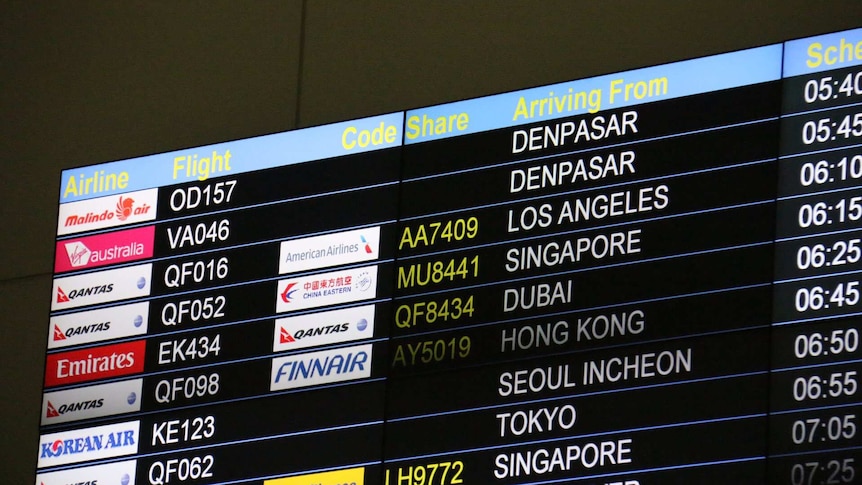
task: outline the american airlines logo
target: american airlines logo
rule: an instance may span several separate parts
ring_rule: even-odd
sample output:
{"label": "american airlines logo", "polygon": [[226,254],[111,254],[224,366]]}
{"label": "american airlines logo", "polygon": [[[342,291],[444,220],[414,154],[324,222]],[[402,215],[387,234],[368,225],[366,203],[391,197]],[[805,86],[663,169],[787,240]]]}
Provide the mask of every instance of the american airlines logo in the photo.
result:
{"label": "american airlines logo", "polygon": [[135,192],[61,204],[59,214],[57,229],[57,236],[118,226],[128,224],[155,220],[158,189],[148,189]]}
{"label": "american airlines logo", "polygon": [[273,359],[272,364],[270,390],[272,391],[311,386],[371,377],[372,344],[365,345],[292,355]]}
{"label": "american airlines logo", "polygon": [[155,231],[154,225],[145,227],[57,242],[55,258],[55,273],[84,269],[138,260],[152,257]]}
{"label": "american airlines logo", "polygon": [[143,372],[144,363],[145,339],[132,342],[124,343],[48,355],[47,359],[45,379],[45,387],[52,387],[61,385],[132,374]]}
{"label": "american airlines logo", "polygon": [[49,349],[57,348],[112,339],[146,334],[148,326],[149,302],[137,303],[72,313],[51,317],[48,344]]}
{"label": "american airlines logo", "polygon": [[139,411],[141,405],[142,379],[136,379],[52,392],[48,392],[43,395],[43,400],[41,424],[48,425]]}
{"label": "american airlines logo", "polygon": [[52,311],[60,310],[132,298],[148,296],[151,288],[152,263],[140,265],[107,270],[94,273],[56,278],[53,283]]}
{"label": "american airlines logo", "polygon": [[279,274],[285,274],[334,266],[376,260],[379,256],[380,226],[370,228],[348,231],[281,242],[280,255]]}
{"label": "american airlines logo", "polygon": [[374,333],[375,304],[284,318],[276,320],[273,342],[273,351],[278,352],[371,338]]}
{"label": "american airlines logo", "polygon": [[44,473],[39,473],[36,478],[37,485],[135,485],[135,480],[137,461],[132,459],[124,461],[86,467],[77,467],[73,469]]}
{"label": "american airlines logo", "polygon": [[128,422],[49,434],[40,437],[38,468],[67,464],[132,454],[137,453],[139,437],[139,421]]}

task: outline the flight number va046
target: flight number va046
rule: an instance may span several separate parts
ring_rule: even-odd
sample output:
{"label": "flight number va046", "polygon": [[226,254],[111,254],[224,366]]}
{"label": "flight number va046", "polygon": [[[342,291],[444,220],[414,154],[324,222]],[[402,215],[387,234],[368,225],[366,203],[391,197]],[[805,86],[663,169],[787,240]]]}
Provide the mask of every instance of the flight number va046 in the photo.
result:
{"label": "flight number va046", "polygon": [[421,301],[410,304],[402,304],[396,309],[395,320],[396,326],[400,328],[410,328],[420,323],[433,324],[439,321],[444,322],[457,320],[463,317],[472,317],[474,310],[474,296],[470,294],[467,298],[455,297],[438,301]]}
{"label": "flight number va046", "polygon": [[187,300],[182,300],[176,303],[172,302],[166,304],[162,309],[161,316],[163,325],[170,326],[181,324],[187,321],[195,322],[205,320],[224,317],[224,309],[226,305],[226,297],[221,295],[199,299]]}
{"label": "flight number va046", "polygon": [[179,264],[172,264],[167,267],[164,274],[164,282],[167,287],[172,288],[177,288],[183,286],[189,281],[196,283],[200,283],[206,281],[213,281],[217,279],[223,279],[227,277],[229,272],[229,261],[227,257],[221,257],[217,260],[214,258],[207,261],[198,261],[186,262]]}
{"label": "flight number va046", "polygon": [[173,420],[154,423],[151,441],[152,446],[161,445],[174,444],[182,442],[197,441],[205,439],[212,438],[215,434],[216,429],[214,416],[210,416],[190,418],[182,420]]}
{"label": "flight number va046", "polygon": [[163,461],[156,461],[150,465],[148,476],[151,485],[166,485],[172,483],[205,478],[210,478],[213,476],[212,469],[215,461],[213,455],[206,455],[202,457],[196,456],[191,458],[171,459]]}
{"label": "flight number va046", "polygon": [[188,246],[198,246],[208,243],[215,243],[221,241],[226,241],[230,235],[230,221],[226,219],[212,221],[208,224],[203,222],[196,224],[187,224],[167,229],[168,240],[171,250]]}
{"label": "flight number va046", "polygon": [[172,340],[164,341],[159,343],[158,361],[159,365],[202,359],[212,355],[218,356],[220,352],[220,333],[212,337],[208,336],[202,336],[191,338],[184,338],[180,340]]}
{"label": "flight number va046", "polygon": [[461,476],[464,470],[464,465],[462,461],[433,463],[404,467],[399,467],[393,470],[387,469],[385,473],[385,485],[455,485],[463,483]]}
{"label": "flight number va046", "polygon": [[201,206],[206,207],[230,202],[234,188],[236,184],[236,180],[229,180],[206,185],[202,188],[194,186],[175,189],[171,195],[170,200],[170,207],[175,212],[187,209],[193,209]]}

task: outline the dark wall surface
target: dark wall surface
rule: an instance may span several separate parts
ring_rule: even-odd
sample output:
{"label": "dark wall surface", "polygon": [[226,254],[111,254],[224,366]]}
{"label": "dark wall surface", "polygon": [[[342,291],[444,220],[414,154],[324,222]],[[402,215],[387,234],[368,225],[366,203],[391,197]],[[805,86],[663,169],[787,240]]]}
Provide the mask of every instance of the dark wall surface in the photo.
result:
{"label": "dark wall surface", "polygon": [[367,0],[191,1],[73,1],[36,2],[7,0],[0,5],[0,107],[4,126],[0,138],[0,218],[5,226],[0,232],[0,332],[3,348],[0,364],[1,483],[33,483],[38,437],[38,426],[60,169],[400,110],[705,55],[862,26],[862,2],[851,0],[821,2],[790,0],[656,1],[584,0],[431,2]]}

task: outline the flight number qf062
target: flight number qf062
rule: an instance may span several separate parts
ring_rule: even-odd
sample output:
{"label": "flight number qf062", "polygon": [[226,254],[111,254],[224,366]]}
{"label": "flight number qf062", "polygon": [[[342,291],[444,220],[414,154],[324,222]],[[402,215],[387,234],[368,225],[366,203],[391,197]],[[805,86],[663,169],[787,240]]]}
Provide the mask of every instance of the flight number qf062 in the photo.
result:
{"label": "flight number qf062", "polygon": [[464,470],[464,465],[462,461],[454,461],[450,462],[432,463],[421,465],[413,465],[406,467],[400,467],[393,469],[387,469],[385,473],[385,485],[455,485],[463,483],[461,476]]}
{"label": "flight number qf062", "polygon": [[399,246],[399,251],[407,247],[413,249],[418,246],[429,247],[438,242],[443,242],[447,243],[476,238],[479,228],[479,220],[475,217],[470,217],[465,219],[461,218],[452,220],[421,223],[416,226],[404,226]]}

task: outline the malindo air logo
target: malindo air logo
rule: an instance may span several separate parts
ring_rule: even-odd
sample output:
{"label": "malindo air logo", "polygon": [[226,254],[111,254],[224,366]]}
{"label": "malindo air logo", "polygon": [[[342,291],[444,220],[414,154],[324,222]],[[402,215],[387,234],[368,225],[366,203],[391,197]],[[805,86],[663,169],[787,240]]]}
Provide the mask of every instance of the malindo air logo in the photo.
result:
{"label": "malindo air logo", "polygon": [[55,273],[132,261],[152,257],[155,229],[154,225],[145,227],[69,240],[58,242],[55,260]]}
{"label": "malindo air logo", "polygon": [[39,457],[37,467],[42,468],[46,467],[126,455],[137,453],[140,422],[129,422],[49,434],[41,437],[39,447]]}
{"label": "malindo air logo", "polygon": [[371,376],[372,344],[366,344],[358,346],[292,355],[273,359],[272,363],[270,391],[282,390],[366,378]]}
{"label": "malindo air logo", "polygon": [[375,306],[374,304],[284,318],[276,320],[273,347],[273,351],[277,352],[358,340],[369,338],[373,336],[374,330]]}
{"label": "malindo air logo", "polygon": [[87,419],[140,411],[140,397],[142,390],[143,378],[134,379],[49,392],[43,393],[41,425],[49,425]]}
{"label": "malindo air logo", "polygon": [[152,272],[152,263],[142,265],[112,269],[99,272],[58,278],[54,279],[54,296],[51,309],[58,310],[114,301],[131,298],[148,296],[150,292],[150,280]]}
{"label": "malindo air logo", "polygon": [[88,212],[84,214],[73,214],[66,217],[65,224],[66,227],[70,227],[101,222],[110,220],[114,218],[120,222],[124,222],[135,216],[141,216],[146,215],[152,210],[152,206],[143,202],[136,203],[134,198],[120,196],[117,201],[113,212],[107,209],[100,213]]}
{"label": "malindo air logo", "polygon": [[60,208],[60,217],[58,221],[58,235],[68,234],[152,220],[156,218],[157,189],[150,189],[141,191],[62,204]]}
{"label": "malindo air logo", "polygon": [[280,259],[279,274],[283,274],[374,260],[378,258],[380,235],[380,227],[375,227],[348,231],[281,242],[280,250]]}

